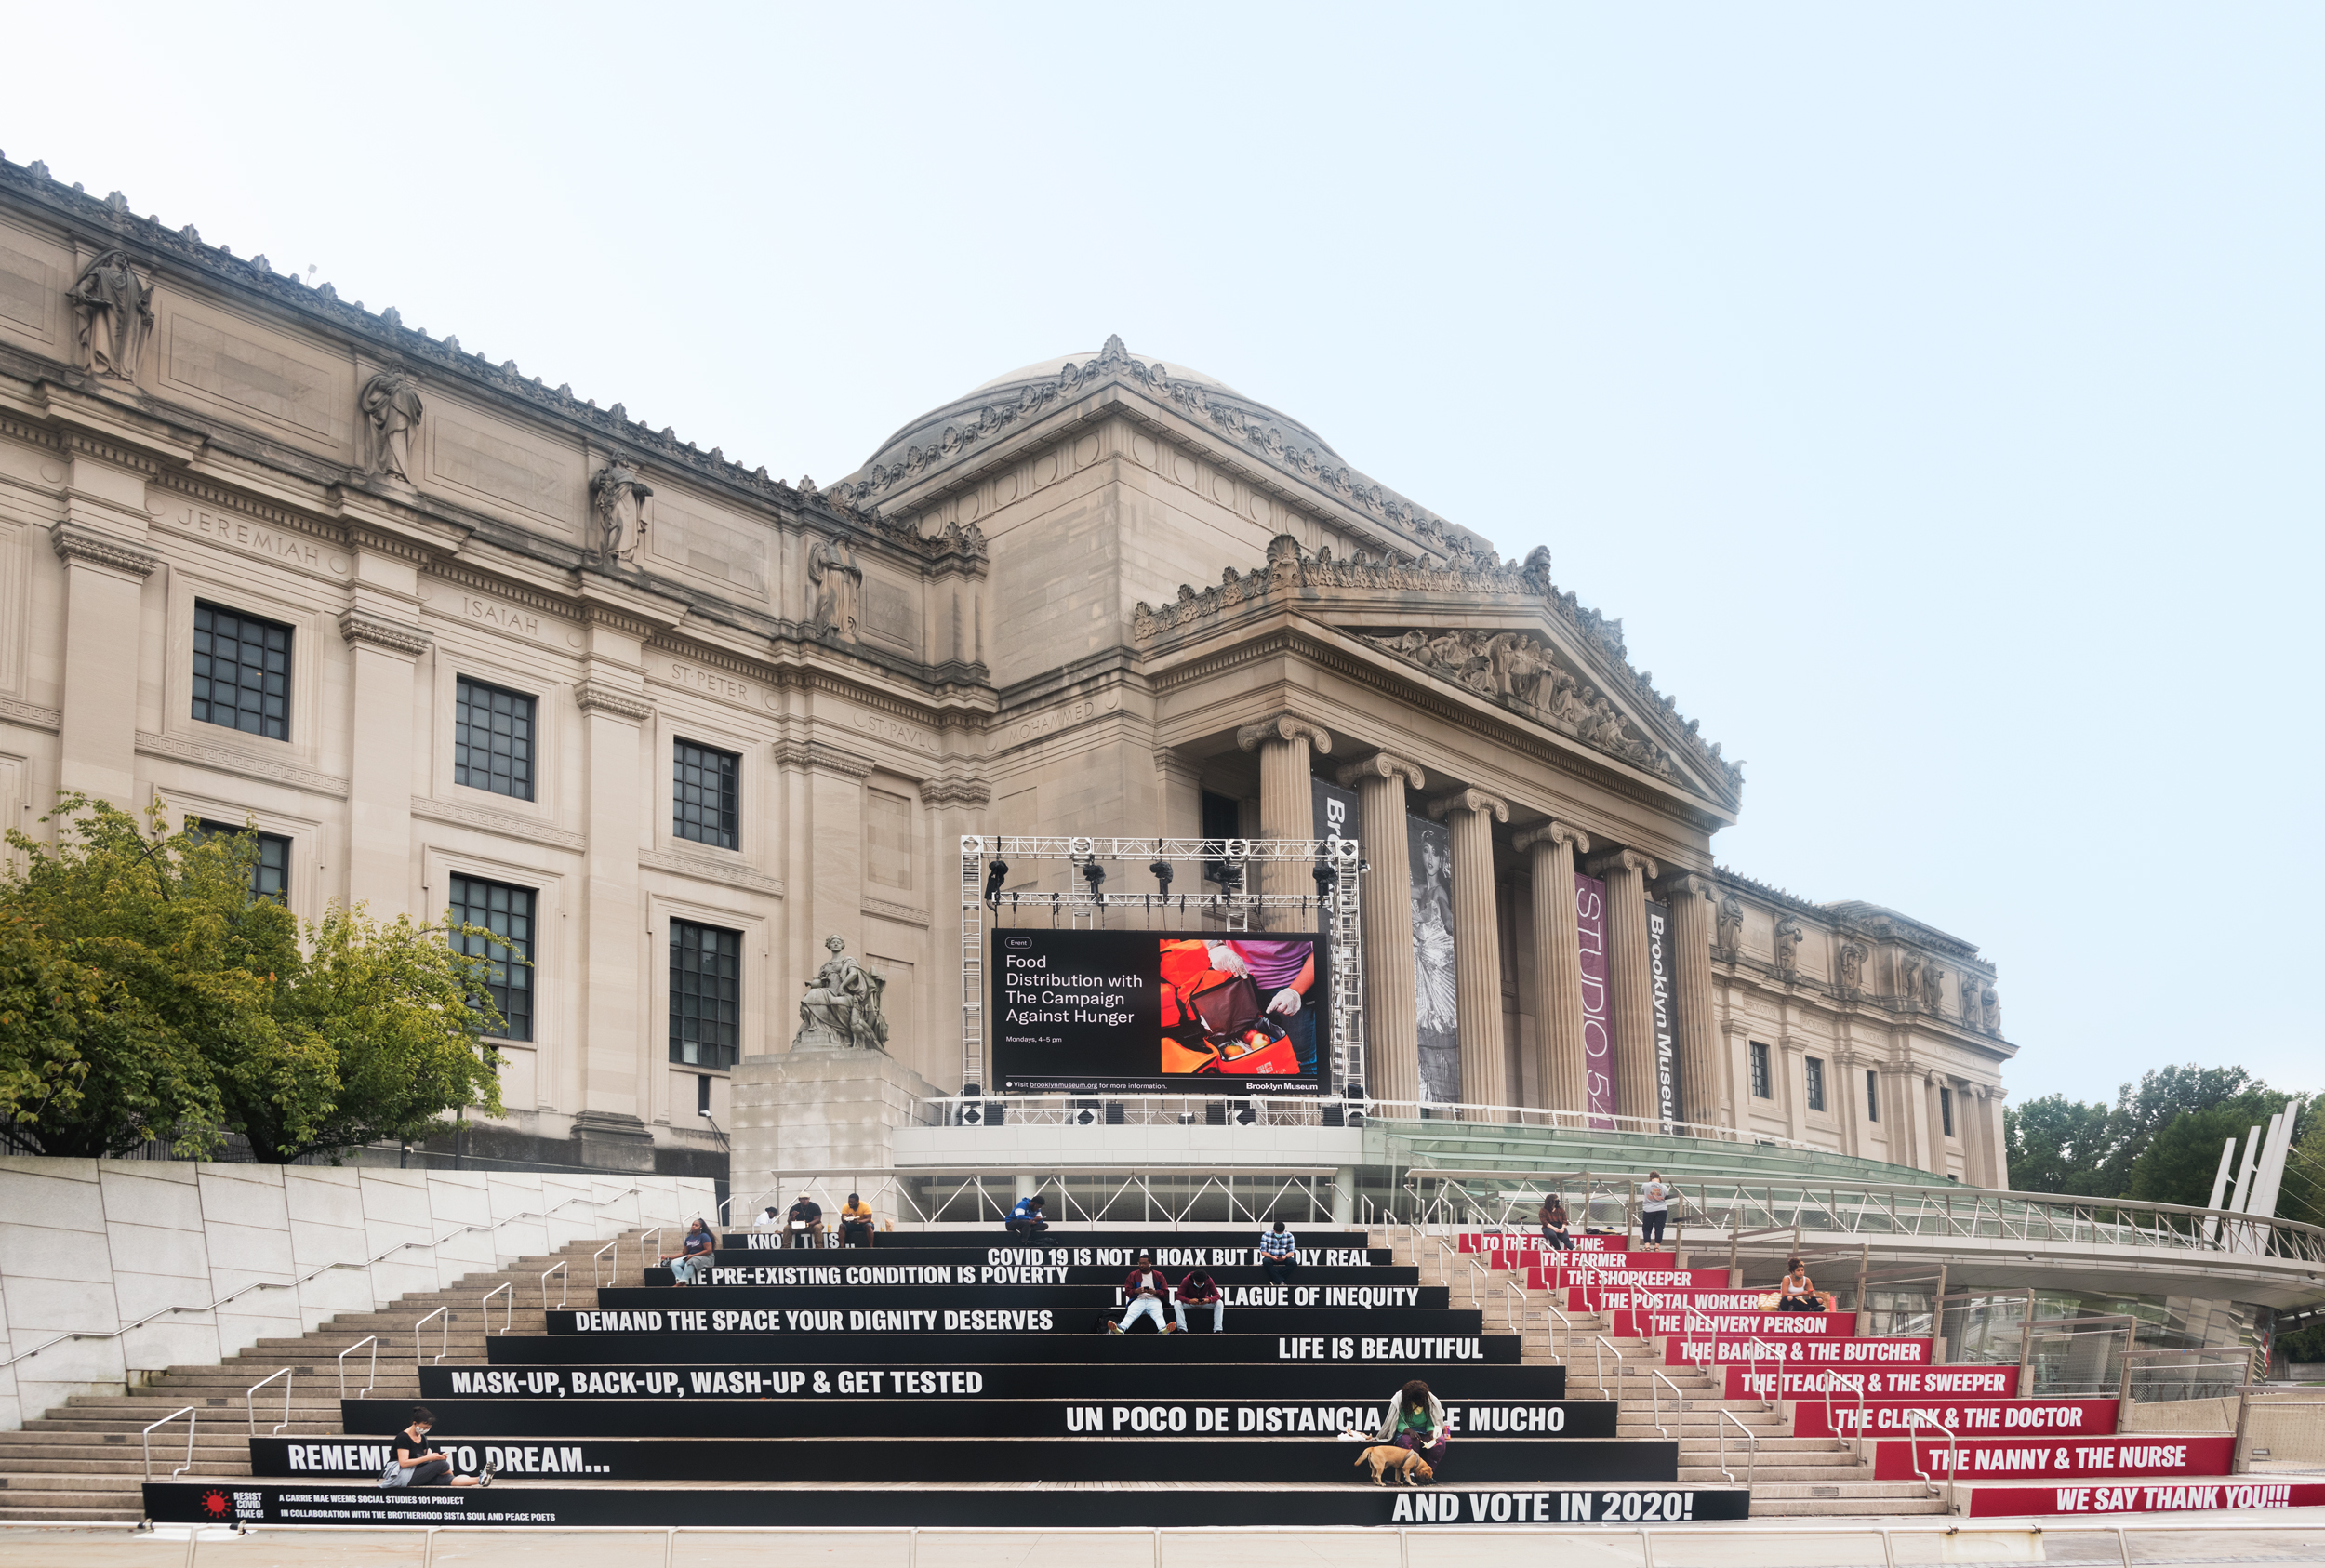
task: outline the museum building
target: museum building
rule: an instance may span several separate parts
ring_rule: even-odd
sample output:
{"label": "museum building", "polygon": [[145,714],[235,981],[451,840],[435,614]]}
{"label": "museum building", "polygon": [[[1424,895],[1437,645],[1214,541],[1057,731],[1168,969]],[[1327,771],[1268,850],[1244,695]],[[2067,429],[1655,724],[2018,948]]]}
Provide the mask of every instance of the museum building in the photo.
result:
{"label": "museum building", "polygon": [[[1547,550],[1519,560],[1353,470],[1320,432],[1201,373],[1105,347],[1029,365],[906,423],[843,481],[784,483],[420,328],[23,166],[0,162],[0,809],[32,834],[60,789],[257,832],[259,889],[312,919],[333,899],[488,927],[528,962],[503,970],[503,1119],[480,1130],[472,1151],[521,1160],[707,1175],[721,1163],[737,1061],[785,1052],[830,937],[883,979],[887,1055],[946,1095],[991,1090],[963,1070],[961,842],[968,834],[1314,839],[1319,799],[1348,799],[1364,848],[1362,1092],[1374,1102],[1490,1118],[1533,1107],[1731,1129],[2005,1186],[1996,973],[1973,944],[1868,902],[1810,903],[1717,867],[1711,841],[1741,808],[1742,777],[1631,661],[1621,627],[1556,583]],[[1446,878],[1436,970],[1415,873]],[[1056,865],[1019,870],[1018,895],[1063,885]]]}

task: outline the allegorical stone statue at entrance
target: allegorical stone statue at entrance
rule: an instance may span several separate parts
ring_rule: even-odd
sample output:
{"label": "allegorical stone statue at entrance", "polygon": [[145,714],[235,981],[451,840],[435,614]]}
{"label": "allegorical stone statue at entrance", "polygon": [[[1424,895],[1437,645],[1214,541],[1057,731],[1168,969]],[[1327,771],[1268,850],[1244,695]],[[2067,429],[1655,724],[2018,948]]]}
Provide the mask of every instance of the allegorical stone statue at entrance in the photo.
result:
{"label": "allegorical stone statue at entrance", "polygon": [[792,1049],[855,1048],[884,1051],[889,1028],[883,1013],[884,977],[861,965],[854,957],[844,954],[844,939],[833,934],[824,943],[832,955],[811,980],[800,1004],[802,1026],[792,1043]]}
{"label": "allegorical stone statue at entrance", "polygon": [[154,323],[153,286],[139,275],[124,253],[115,250],[97,259],[79,277],[68,296],[75,312],[78,336],[86,367],[100,377],[134,381],[139,368],[145,341]]}

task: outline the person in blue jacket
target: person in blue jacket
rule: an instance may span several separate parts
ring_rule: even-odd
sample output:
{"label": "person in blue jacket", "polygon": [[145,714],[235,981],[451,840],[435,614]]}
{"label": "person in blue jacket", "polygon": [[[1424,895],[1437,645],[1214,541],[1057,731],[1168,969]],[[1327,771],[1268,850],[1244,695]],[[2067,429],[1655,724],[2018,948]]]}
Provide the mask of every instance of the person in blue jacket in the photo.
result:
{"label": "person in blue jacket", "polygon": [[1037,1194],[1020,1200],[1012,1212],[1005,1228],[1012,1235],[1029,1242],[1035,1241],[1048,1227],[1043,1213],[1044,1200]]}

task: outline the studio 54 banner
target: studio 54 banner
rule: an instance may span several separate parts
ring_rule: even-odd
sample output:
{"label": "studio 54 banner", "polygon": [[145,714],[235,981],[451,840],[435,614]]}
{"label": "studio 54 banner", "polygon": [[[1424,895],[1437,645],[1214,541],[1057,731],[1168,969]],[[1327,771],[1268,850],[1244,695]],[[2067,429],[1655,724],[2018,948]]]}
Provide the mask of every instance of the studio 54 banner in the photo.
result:
{"label": "studio 54 banner", "polygon": [[1178,933],[1003,929],[991,935],[989,1042],[998,1088],[1004,1093],[1321,1094],[1327,1086],[1320,1041],[1329,1041],[1329,968],[1324,939],[1317,933]]}

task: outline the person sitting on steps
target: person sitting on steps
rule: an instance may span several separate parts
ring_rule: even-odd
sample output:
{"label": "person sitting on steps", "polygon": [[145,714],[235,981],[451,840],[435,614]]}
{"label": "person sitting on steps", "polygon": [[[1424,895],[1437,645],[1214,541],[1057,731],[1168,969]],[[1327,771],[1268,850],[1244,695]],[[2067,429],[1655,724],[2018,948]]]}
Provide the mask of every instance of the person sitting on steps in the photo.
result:
{"label": "person sitting on steps", "polygon": [[1390,1402],[1387,1416],[1371,1441],[1377,1444],[1389,1444],[1418,1453],[1433,1470],[1443,1467],[1450,1426],[1443,1407],[1426,1382],[1417,1379],[1406,1382]]}
{"label": "person sitting on steps", "polygon": [[1128,1306],[1121,1321],[1109,1321],[1109,1331],[1118,1334],[1126,1332],[1133,1320],[1151,1315],[1157,1331],[1166,1334],[1178,1332],[1178,1328],[1165,1320],[1162,1305],[1170,1288],[1167,1277],[1155,1268],[1151,1253],[1143,1252],[1138,1255],[1137,1266],[1128,1276],[1123,1288]]}
{"label": "person sitting on steps", "polygon": [[815,1203],[808,1193],[804,1192],[788,1212],[786,1220],[787,1246],[794,1248],[820,1248],[825,1229],[820,1205]]}
{"label": "person sitting on steps", "polygon": [[1018,1201],[1004,1227],[1015,1238],[1027,1242],[1034,1242],[1049,1228],[1043,1212],[1045,1200],[1040,1195],[1035,1194]]}
{"label": "person sitting on steps", "polygon": [[448,1485],[455,1487],[490,1487],[498,1467],[488,1464],[477,1477],[454,1473],[449,1460],[426,1441],[435,1418],[426,1406],[414,1405],[407,1427],[390,1439],[393,1455],[382,1477],[382,1486],[391,1489]]}
{"label": "person sitting on steps", "polygon": [[1207,1305],[1212,1310],[1212,1334],[1223,1333],[1224,1314],[1224,1294],[1207,1271],[1198,1267],[1185,1275],[1176,1286],[1173,1307],[1178,1331],[1188,1332],[1187,1309],[1191,1306],[1199,1310]]}
{"label": "person sitting on steps", "polygon": [[874,1245],[875,1228],[873,1211],[862,1202],[858,1194],[850,1192],[841,1213],[840,1221],[841,1246],[870,1248]]}
{"label": "person sitting on steps", "polygon": [[1559,1195],[1547,1196],[1540,1207],[1538,1216],[1544,1240],[1549,1248],[1561,1251],[1571,1250],[1573,1242],[1567,1212]]}
{"label": "person sitting on steps", "polygon": [[1257,1260],[1261,1265],[1270,1284],[1282,1284],[1286,1274],[1297,1267],[1295,1238],[1287,1231],[1283,1221],[1276,1220],[1269,1230],[1262,1233],[1257,1250]]}
{"label": "person sitting on steps", "polygon": [[707,1283],[709,1271],[715,1258],[716,1240],[702,1218],[697,1217],[690,1224],[679,1253],[663,1256],[659,1261],[670,1266],[676,1286]]}
{"label": "person sitting on steps", "polygon": [[1788,1260],[1787,1274],[1780,1284],[1779,1311],[1823,1311],[1824,1305],[1799,1257]]}

